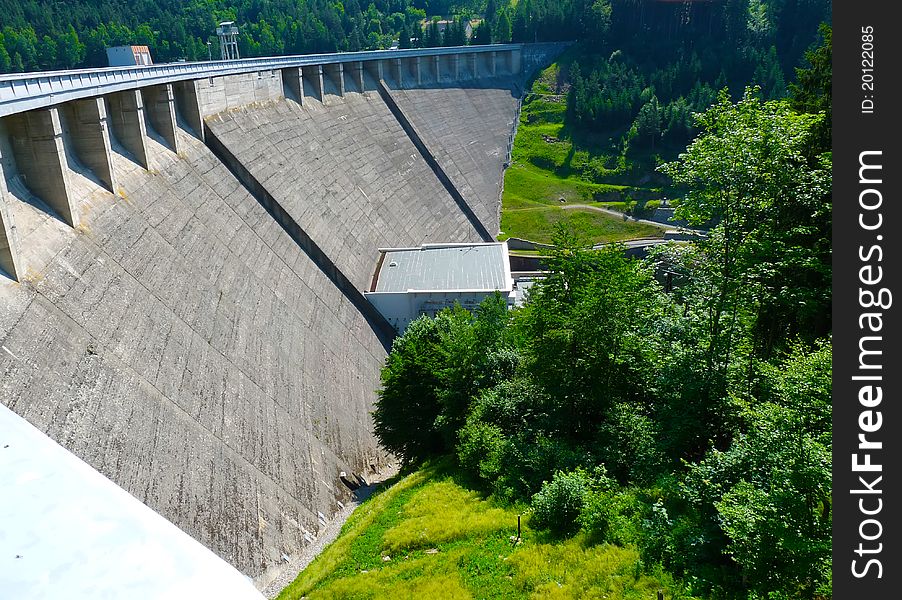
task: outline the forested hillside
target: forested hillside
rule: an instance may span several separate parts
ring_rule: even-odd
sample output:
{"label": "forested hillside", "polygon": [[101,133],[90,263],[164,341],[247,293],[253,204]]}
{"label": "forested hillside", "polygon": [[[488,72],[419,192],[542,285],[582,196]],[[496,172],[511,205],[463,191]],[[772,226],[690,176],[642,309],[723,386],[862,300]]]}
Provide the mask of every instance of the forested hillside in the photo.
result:
{"label": "forested hillside", "polygon": [[527,305],[509,313],[502,298],[486,301],[473,315],[459,307],[414,322],[394,344],[383,373],[383,386],[375,415],[377,435],[385,446],[411,463],[450,454],[474,484],[503,502],[531,502],[531,526],[565,538],[580,532],[593,541],[637,549],[646,569],[662,568],[682,579],[693,596],[746,599],[823,599],[831,596],[831,332],[830,153],[821,140],[825,115],[798,112],[785,100],[764,101],[751,89],[737,103],[724,93],[699,119],[700,134],[679,158],[662,168],[687,190],[677,213],[692,223],[717,221],[707,240],[658,250],[647,262],[626,258],[621,247],[593,250],[566,228],[558,231],[548,277],[531,288]]}
{"label": "forested hillside", "polygon": [[0,73],[106,65],[105,46],[128,44],[149,45],[156,61],[201,60],[219,55],[214,29],[219,21],[235,20],[241,28],[240,49],[243,57],[387,48],[397,39],[401,46],[456,44],[463,43],[462,28],[452,28],[447,38],[422,30],[422,24],[432,18],[482,19],[470,43],[547,41],[584,39],[614,47],[636,44],[663,52],[670,46],[691,40],[726,43],[740,49],[751,35],[758,46],[774,46],[785,70],[794,66],[809,43],[818,22],[829,19],[829,0],[722,0],[686,2],[651,0],[383,0],[365,1],[291,0],[79,0],[0,0]]}
{"label": "forested hillside", "polygon": [[[341,2],[325,0],[88,0],[57,2],[50,0],[1,0],[0,5],[0,72],[15,72],[106,65],[105,47],[126,44],[148,45],[156,62],[206,60],[209,54],[215,58],[220,55],[214,29],[220,21],[233,20],[241,27],[240,52],[246,57],[389,48],[396,39],[404,46],[427,42],[420,32],[427,17],[457,17],[459,21],[483,16],[487,7],[486,0],[348,0]],[[495,25],[500,14],[506,24],[495,36],[482,28],[475,42],[533,40],[538,33],[540,39],[575,39],[578,16],[586,0],[524,2],[518,9],[488,0],[489,22]],[[432,38],[430,45],[460,44],[462,29],[457,29],[446,39]]]}

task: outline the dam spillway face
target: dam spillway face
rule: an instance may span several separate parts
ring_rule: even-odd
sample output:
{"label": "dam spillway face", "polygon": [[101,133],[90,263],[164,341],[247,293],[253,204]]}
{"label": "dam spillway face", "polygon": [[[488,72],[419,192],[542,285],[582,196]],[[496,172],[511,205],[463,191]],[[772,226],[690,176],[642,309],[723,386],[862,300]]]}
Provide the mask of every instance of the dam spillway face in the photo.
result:
{"label": "dam spillway face", "polygon": [[207,122],[210,131],[313,238],[358,290],[366,288],[374,270],[374,249],[446,241],[479,241],[474,229],[435,176],[375,91],[362,94],[351,94],[327,106],[315,106],[309,99],[305,107],[287,100],[221,113]]}
{"label": "dam spillway face", "polygon": [[390,336],[362,298],[374,271],[379,248],[481,240],[498,232],[499,189],[524,74],[517,58],[495,56],[451,61],[448,57],[275,69],[177,81],[4,114],[0,127],[0,402],[263,586],[279,574],[287,558],[298,554],[351,495],[339,473],[369,475],[391,462],[373,436],[371,414]]}

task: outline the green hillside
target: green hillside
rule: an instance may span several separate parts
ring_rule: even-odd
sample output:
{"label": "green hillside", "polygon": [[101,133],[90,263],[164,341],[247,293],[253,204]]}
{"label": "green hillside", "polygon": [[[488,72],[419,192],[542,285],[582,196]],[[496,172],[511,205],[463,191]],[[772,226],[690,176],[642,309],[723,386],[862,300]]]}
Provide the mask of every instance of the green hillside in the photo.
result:
{"label": "green hillside", "polygon": [[320,555],[280,596],[279,600],[330,598],[453,599],[484,598],[595,598],[647,600],[655,598],[658,590],[664,590],[666,599],[687,598],[669,576],[660,572],[652,575],[644,573],[636,550],[605,544],[591,545],[584,536],[559,541],[530,529],[528,516],[523,518],[520,541],[516,541],[518,516],[523,508],[500,504],[464,487],[441,467],[426,467],[404,477],[363,504],[346,523],[339,538]]}

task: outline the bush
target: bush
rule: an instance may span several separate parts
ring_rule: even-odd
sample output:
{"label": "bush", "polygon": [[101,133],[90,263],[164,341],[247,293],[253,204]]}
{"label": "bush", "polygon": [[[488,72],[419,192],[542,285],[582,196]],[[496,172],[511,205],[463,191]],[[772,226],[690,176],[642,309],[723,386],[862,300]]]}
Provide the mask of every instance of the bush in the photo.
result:
{"label": "bush", "polygon": [[507,433],[524,432],[534,429],[539,425],[537,421],[543,418],[543,408],[547,401],[540,388],[525,378],[518,378],[507,381],[503,381],[494,387],[485,391],[474,400],[471,412],[471,416],[498,426]]}
{"label": "bush", "polygon": [[557,471],[551,482],[545,482],[539,492],[533,496],[531,504],[534,512],[531,523],[535,527],[546,528],[557,534],[571,534],[578,528],[578,519],[585,503],[586,496],[590,486],[590,478],[583,469],[577,469],[570,472]]}
{"label": "bush", "polygon": [[641,540],[643,517],[646,507],[632,490],[619,491],[609,488],[594,491],[586,495],[584,505],[579,517],[579,523],[592,539],[620,545],[636,544]]}
{"label": "bush", "polygon": [[501,460],[506,445],[506,441],[501,428],[496,425],[484,422],[472,416],[459,433],[459,442],[457,446],[457,455],[461,465],[466,471],[477,476],[483,481],[492,482],[498,477],[502,467]]}
{"label": "bush", "polygon": [[622,482],[630,481],[642,484],[650,484],[662,471],[663,457],[657,446],[656,440],[659,436],[658,425],[640,406],[633,402],[620,402],[613,405],[606,414],[605,422],[600,426],[597,437],[597,445],[599,458],[616,478]]}
{"label": "bush", "polygon": [[568,472],[592,464],[592,458],[588,451],[568,441],[528,431],[517,435],[512,435],[502,457],[502,471],[495,486],[497,492],[503,492],[502,497],[510,499],[527,498],[540,491],[543,485],[558,471]]}

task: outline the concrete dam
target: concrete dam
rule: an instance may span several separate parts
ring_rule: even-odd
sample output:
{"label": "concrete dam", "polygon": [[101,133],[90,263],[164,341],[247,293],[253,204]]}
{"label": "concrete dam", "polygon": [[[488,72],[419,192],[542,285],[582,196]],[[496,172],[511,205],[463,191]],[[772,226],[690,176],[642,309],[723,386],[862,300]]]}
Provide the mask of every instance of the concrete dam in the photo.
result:
{"label": "concrete dam", "polygon": [[257,59],[1,76],[0,89],[0,402],[264,587],[317,533],[351,495],[343,481],[378,472],[389,460],[372,433],[371,411],[393,332],[364,298],[380,247],[489,240],[498,233],[501,180],[521,91],[528,75],[563,49],[555,44],[494,46]]}

